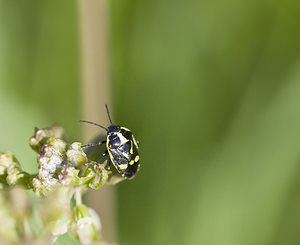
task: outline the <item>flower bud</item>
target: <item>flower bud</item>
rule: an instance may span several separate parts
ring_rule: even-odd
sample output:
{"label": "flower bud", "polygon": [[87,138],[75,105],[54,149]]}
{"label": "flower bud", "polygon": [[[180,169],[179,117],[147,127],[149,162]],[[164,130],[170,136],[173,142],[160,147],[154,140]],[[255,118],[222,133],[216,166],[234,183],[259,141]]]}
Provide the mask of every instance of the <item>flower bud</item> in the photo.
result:
{"label": "flower bud", "polygon": [[62,167],[61,172],[58,176],[60,184],[61,184],[64,186],[75,185],[79,185],[82,183],[80,178],[78,177],[79,171],[79,170],[73,167],[72,164],[68,163]]}
{"label": "flower bud", "polygon": [[7,172],[8,167],[15,167],[16,165],[20,166],[19,165],[16,159],[12,153],[8,152],[6,153],[0,153],[0,175],[4,175],[8,173]]}
{"label": "flower bud", "polygon": [[81,147],[82,144],[78,142],[75,142],[71,144],[66,154],[67,156],[68,161],[75,165],[73,166],[78,166],[84,164],[88,162],[88,160],[87,156]]}
{"label": "flower bud", "polygon": [[74,215],[74,224],[73,222],[71,231],[75,237],[78,237],[81,243],[85,245],[88,245],[96,241],[100,241],[100,235],[101,225],[100,220],[96,212],[92,209],[82,204],[77,206],[76,207]]}

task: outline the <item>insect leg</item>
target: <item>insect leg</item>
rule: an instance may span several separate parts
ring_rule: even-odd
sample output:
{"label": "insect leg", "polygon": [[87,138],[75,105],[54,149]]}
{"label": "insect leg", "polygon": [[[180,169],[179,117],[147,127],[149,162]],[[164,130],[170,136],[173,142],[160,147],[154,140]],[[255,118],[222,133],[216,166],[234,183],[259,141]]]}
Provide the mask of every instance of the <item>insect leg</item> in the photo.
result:
{"label": "insect leg", "polygon": [[81,146],[82,148],[91,147],[97,146],[102,144],[107,142],[105,141],[100,141],[102,142],[92,143],[86,144]]}
{"label": "insect leg", "polygon": [[110,170],[111,166],[111,160],[109,159],[107,163],[107,170]]}
{"label": "insect leg", "polygon": [[103,153],[102,154],[103,158],[104,157],[108,155],[108,150],[107,150]]}

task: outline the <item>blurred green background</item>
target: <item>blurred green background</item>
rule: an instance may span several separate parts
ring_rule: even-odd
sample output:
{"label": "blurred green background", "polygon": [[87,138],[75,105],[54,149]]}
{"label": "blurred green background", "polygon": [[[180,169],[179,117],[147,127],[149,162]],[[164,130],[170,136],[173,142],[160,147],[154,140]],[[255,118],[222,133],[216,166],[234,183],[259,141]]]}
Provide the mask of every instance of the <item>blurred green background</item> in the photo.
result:
{"label": "blurred green background", "polygon": [[[299,230],[300,226],[300,109],[300,2],[292,1],[224,0],[206,1],[202,0],[178,1],[163,0],[157,1],[109,1],[110,62],[113,105],[115,122],[132,129],[140,143],[141,171],[134,180],[121,182],[117,187],[117,207],[119,243],[123,245],[147,244],[264,245],[291,245],[300,244]],[[79,126],[77,122],[81,112],[79,73],[80,64],[78,39],[78,2],[70,0],[31,1],[0,0],[0,150],[15,152],[27,170],[34,171],[34,155],[26,145],[34,126],[45,127],[55,122],[61,124],[73,138],[79,137]]]}

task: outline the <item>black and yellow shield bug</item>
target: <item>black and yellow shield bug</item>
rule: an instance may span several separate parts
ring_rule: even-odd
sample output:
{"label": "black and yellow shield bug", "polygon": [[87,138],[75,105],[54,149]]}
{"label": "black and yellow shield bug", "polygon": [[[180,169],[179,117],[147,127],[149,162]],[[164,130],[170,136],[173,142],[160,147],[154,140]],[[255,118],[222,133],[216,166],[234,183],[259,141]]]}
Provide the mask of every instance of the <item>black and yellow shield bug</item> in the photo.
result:
{"label": "black and yellow shield bug", "polygon": [[132,179],[136,174],[139,171],[140,165],[139,161],[138,144],[130,130],[124,127],[113,125],[109,112],[107,105],[105,104],[106,111],[111,124],[107,129],[103,126],[93,122],[82,120],[79,121],[82,122],[92,124],[102,128],[106,130],[107,132],[106,140],[95,143],[92,143],[81,146],[86,147],[97,146],[106,143],[107,150],[102,154],[105,155],[109,154],[108,167],[109,169],[111,161],[114,166],[120,174],[124,177],[128,179]]}

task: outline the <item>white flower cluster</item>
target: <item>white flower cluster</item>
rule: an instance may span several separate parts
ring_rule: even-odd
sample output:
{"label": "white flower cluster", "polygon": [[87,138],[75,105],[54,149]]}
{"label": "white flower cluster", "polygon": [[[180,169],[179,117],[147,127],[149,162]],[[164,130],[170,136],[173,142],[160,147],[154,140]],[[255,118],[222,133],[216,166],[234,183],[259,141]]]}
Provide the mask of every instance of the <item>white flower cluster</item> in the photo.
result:
{"label": "white flower cluster", "polygon": [[[30,138],[29,143],[32,148],[38,155],[38,173],[34,175],[29,174],[22,169],[20,164],[12,153],[0,153],[0,189],[4,189],[0,194],[0,220],[6,223],[0,230],[1,241],[7,240],[7,244],[19,244],[26,240],[26,244],[54,244],[57,237],[67,232],[79,240],[83,245],[98,244],[105,244],[100,235],[101,228],[100,219],[94,210],[84,205],[81,200],[82,192],[87,189],[98,189],[106,183],[111,176],[111,171],[106,170],[105,165],[89,160],[86,154],[83,150],[80,142],[75,142],[69,145],[63,139],[64,137],[62,128],[58,127],[54,127],[49,129],[36,129],[34,136]],[[23,190],[18,193],[16,187],[21,187],[24,189],[32,189],[41,199],[35,204],[34,208],[30,208],[29,200],[30,198],[28,191]],[[33,228],[30,221],[34,216],[38,224],[37,228]],[[10,195],[15,197],[5,199],[4,195]]]}

